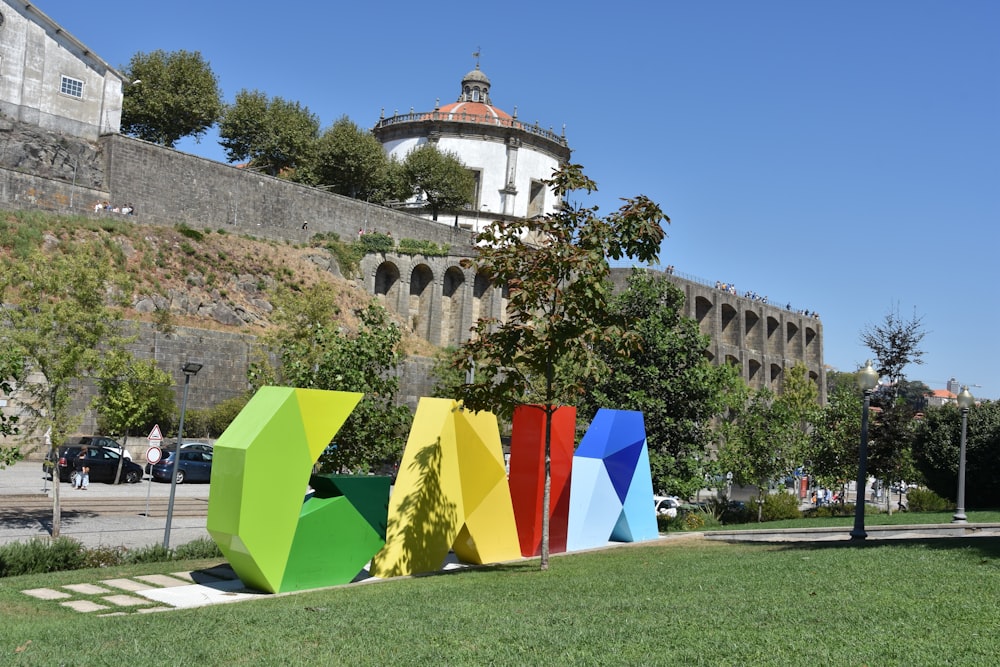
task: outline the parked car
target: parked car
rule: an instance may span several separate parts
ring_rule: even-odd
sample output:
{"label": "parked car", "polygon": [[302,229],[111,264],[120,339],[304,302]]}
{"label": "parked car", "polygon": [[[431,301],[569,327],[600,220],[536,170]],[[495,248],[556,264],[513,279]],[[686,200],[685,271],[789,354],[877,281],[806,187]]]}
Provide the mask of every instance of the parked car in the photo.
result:
{"label": "parked car", "polygon": [[[176,483],[180,484],[186,481],[210,481],[213,455],[213,451],[203,451],[199,448],[190,448],[182,446],[176,475]],[[157,481],[169,482],[173,473],[175,457],[178,455],[176,450],[164,450],[164,456],[161,461],[149,467],[152,478]]]}
{"label": "parked car", "polygon": [[676,515],[682,504],[681,500],[679,498],[672,496],[654,496],[654,505],[657,514],[668,514],[670,509],[674,510],[673,514]]}
{"label": "parked car", "polygon": [[[55,465],[58,470],[58,479],[63,482],[70,482],[74,469],[74,463],[83,449],[87,451],[87,464],[90,469],[89,478],[91,482],[99,482],[114,483],[119,480],[129,483],[138,483],[144,475],[142,467],[128,459],[121,461],[120,448],[114,449],[108,447],[71,445],[61,447]],[[50,472],[51,463],[47,460],[43,465],[43,470]],[[118,472],[120,460],[121,464],[120,478]]]}
{"label": "parked car", "polygon": [[81,436],[68,438],[66,442],[66,446],[91,447],[105,447],[123,454],[127,460],[131,460],[132,456],[128,449],[125,448],[114,439],[106,436],[90,435],[88,436]]}

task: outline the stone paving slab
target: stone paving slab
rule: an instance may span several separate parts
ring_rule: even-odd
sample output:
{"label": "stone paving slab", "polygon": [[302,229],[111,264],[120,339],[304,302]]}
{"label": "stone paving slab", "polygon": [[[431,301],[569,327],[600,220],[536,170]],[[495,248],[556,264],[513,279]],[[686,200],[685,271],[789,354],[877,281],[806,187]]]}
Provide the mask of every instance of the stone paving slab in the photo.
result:
{"label": "stone paving slab", "polygon": [[70,608],[76,611],[86,613],[109,609],[109,607],[94,602],[89,600],[70,600],[59,604]]}
{"label": "stone paving slab", "polygon": [[112,604],[123,607],[132,606],[142,606],[150,604],[148,599],[125,594],[119,594],[115,595],[105,596],[101,598],[101,599]]}
{"label": "stone paving slab", "polygon": [[88,583],[83,583],[79,584],[62,585],[62,588],[66,589],[78,594],[87,595],[97,595],[111,593],[112,591],[103,587]]}
{"label": "stone paving slab", "polygon": [[153,587],[151,584],[134,581],[135,580],[124,578],[114,579],[102,580],[99,583],[119,589],[134,592],[144,590]]}
{"label": "stone paving slab", "polygon": [[35,589],[23,590],[22,593],[38,599],[47,600],[65,599],[72,597],[70,594],[65,592],[47,588]]}
{"label": "stone paving slab", "polygon": [[152,584],[159,587],[172,587],[189,585],[188,583],[179,579],[166,575],[142,575],[134,577],[135,579]]}
{"label": "stone paving slab", "polygon": [[221,581],[209,584],[198,584],[185,586],[141,591],[140,595],[175,608],[189,608],[254,599],[272,597],[274,595],[248,590],[239,579],[227,581]]}

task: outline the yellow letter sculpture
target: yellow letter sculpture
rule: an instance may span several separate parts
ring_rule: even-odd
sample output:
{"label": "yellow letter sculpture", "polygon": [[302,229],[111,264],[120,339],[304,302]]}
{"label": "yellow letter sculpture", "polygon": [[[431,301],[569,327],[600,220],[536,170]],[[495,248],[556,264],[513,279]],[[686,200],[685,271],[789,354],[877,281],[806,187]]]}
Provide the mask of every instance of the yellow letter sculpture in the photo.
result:
{"label": "yellow letter sculpture", "polygon": [[479,564],[521,558],[520,549],[496,417],[490,412],[473,413],[461,409],[456,401],[450,399],[420,398],[390,501],[385,547],[372,559],[370,574],[383,578],[440,570],[451,548],[462,561]]}

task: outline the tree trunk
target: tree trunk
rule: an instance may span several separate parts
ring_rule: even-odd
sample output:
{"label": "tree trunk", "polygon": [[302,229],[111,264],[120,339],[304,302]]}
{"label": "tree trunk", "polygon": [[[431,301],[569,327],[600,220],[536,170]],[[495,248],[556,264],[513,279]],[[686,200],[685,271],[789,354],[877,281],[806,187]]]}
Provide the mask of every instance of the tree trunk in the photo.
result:
{"label": "tree trunk", "polygon": [[549,541],[551,481],[550,462],[552,405],[545,405],[545,433],[544,456],[545,463],[544,470],[544,485],[542,507],[542,536],[540,570],[544,571],[548,569],[550,546]]}

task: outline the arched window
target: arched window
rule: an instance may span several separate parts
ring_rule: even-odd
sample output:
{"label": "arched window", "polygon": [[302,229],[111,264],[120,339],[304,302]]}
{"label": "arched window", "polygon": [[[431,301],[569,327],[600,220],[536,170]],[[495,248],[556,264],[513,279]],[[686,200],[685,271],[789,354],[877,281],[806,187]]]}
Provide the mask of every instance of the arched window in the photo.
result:
{"label": "arched window", "polygon": [[473,89],[473,94],[472,98],[474,102],[478,102],[480,99],[480,90],[478,87]]}

